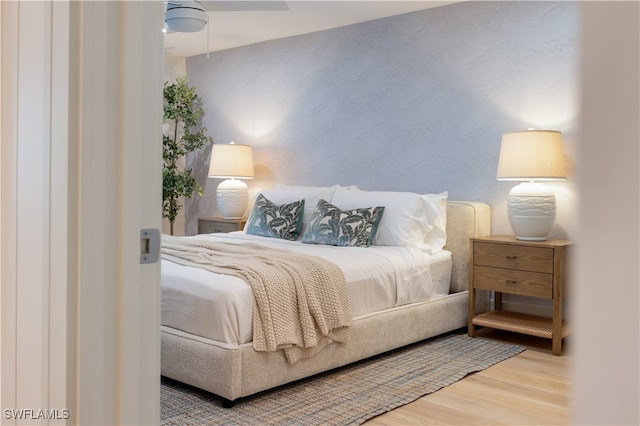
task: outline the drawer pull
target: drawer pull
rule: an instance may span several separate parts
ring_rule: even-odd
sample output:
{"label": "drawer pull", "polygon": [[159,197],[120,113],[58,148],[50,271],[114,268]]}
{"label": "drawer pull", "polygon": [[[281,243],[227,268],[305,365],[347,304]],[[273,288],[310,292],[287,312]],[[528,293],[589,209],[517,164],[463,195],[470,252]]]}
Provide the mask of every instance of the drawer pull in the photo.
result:
{"label": "drawer pull", "polygon": [[515,260],[518,258],[516,257],[518,256],[508,255],[505,257],[509,260]]}
{"label": "drawer pull", "polygon": [[515,280],[506,280],[506,283],[512,285],[516,284],[518,282]]}

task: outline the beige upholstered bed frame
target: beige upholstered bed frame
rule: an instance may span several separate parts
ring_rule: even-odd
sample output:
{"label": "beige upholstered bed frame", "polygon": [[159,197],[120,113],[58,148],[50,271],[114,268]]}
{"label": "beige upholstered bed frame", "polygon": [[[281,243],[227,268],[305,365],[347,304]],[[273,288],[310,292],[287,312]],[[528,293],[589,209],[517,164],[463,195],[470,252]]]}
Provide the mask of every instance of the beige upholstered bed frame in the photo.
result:
{"label": "beige upholstered bed frame", "polygon": [[[469,238],[490,234],[490,213],[488,205],[477,202],[449,201],[447,207],[447,249],[453,253],[450,295],[438,299],[399,307],[366,316],[354,322],[349,343],[330,345],[312,358],[304,359],[293,365],[288,364],[282,351],[270,353],[254,351],[250,344],[234,348],[162,326],[161,374],[165,376],[211,392],[227,400],[227,405],[233,400],[325,371],[393,349],[464,327],[467,323]],[[486,306],[488,302],[486,298],[477,302]]]}

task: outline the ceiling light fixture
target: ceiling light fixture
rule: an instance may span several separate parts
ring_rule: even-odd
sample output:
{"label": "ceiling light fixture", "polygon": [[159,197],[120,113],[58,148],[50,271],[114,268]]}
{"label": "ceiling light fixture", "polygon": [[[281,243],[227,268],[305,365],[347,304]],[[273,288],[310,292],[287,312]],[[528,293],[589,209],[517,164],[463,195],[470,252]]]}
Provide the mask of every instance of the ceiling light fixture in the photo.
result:
{"label": "ceiling light fixture", "polygon": [[203,30],[207,23],[208,17],[203,6],[199,1],[193,0],[182,0],[180,1],[171,1],[167,3],[167,9],[165,13],[165,22],[171,31],[180,32],[197,32]]}

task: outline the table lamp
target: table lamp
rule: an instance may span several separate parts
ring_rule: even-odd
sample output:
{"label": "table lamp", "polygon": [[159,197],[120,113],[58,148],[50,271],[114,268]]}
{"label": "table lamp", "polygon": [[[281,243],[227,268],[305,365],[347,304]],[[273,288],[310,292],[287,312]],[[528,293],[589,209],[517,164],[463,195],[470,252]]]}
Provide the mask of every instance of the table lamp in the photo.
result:
{"label": "table lamp", "polygon": [[566,164],[562,146],[562,139],[561,132],[552,130],[529,130],[507,133],[502,136],[497,175],[498,180],[524,181],[511,190],[507,199],[507,209],[509,222],[518,240],[543,241],[553,228],[556,212],[556,201],[553,189],[545,185],[540,181],[562,180],[566,179]]}
{"label": "table lamp", "polygon": [[212,148],[211,158],[209,172],[209,177],[226,179],[218,185],[216,192],[216,199],[217,207],[223,218],[228,219],[238,219],[243,217],[248,205],[248,188],[245,182],[238,179],[254,179],[254,170],[251,146],[238,144],[232,142],[228,144],[214,144]]}

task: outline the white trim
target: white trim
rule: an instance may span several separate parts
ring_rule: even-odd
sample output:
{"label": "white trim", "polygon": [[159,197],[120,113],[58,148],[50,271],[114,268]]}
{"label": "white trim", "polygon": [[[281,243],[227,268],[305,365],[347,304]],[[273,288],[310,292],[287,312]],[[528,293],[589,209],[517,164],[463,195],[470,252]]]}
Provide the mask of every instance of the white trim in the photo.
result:
{"label": "white trim", "polygon": [[123,50],[124,58],[123,71],[126,77],[122,85],[121,112],[121,139],[124,167],[120,179],[121,193],[140,199],[140,203],[127,203],[122,212],[125,217],[141,218],[137,221],[123,221],[122,240],[123,269],[127,272],[123,278],[120,303],[124,304],[119,321],[123,347],[120,351],[120,385],[123,395],[120,402],[122,423],[160,424],[160,269],[158,263],[141,267],[139,263],[140,245],[140,228],[161,228],[161,199],[162,84],[162,52],[163,46],[158,24],[162,19],[162,7],[156,7],[154,11],[142,2],[126,2],[126,18],[122,24],[123,32],[129,36]]}
{"label": "white trim", "polygon": [[17,184],[17,106],[18,53],[17,44],[18,34],[18,4],[14,2],[0,2],[1,15],[0,35],[2,63],[0,86],[2,93],[1,101],[2,105],[0,125],[0,172],[1,176],[0,197],[3,201],[0,205],[0,232],[2,236],[0,256],[0,333],[0,374],[3,378],[0,382],[0,406],[5,407],[17,406],[16,386],[17,382],[16,371],[17,355],[16,346],[17,326],[16,321],[17,309],[16,296],[17,282],[17,232],[16,228],[17,216],[16,202],[18,189]]}
{"label": "white trim", "polygon": [[73,196],[68,184],[70,175],[73,171],[69,156],[69,149],[73,142],[71,138],[72,131],[68,118],[71,110],[70,81],[69,77],[70,63],[71,16],[69,4],[65,2],[52,2],[50,12],[51,31],[50,36],[56,53],[51,56],[50,82],[51,80],[49,109],[50,123],[50,162],[49,185],[50,213],[48,219],[50,240],[49,251],[50,267],[49,274],[49,393],[48,406],[62,410],[72,410],[71,402],[74,389],[72,362],[75,351],[69,349],[74,347],[73,329],[70,329],[69,313],[75,313],[75,304],[69,289],[70,283],[74,283],[73,272],[68,266],[69,257],[72,252],[73,240],[69,233],[74,222],[70,216]]}
{"label": "white trim", "polygon": [[79,66],[80,76],[80,101],[79,174],[77,181],[79,195],[77,268],[78,272],[77,295],[77,414],[74,418],[80,424],[94,423],[99,420],[109,424],[118,424],[118,364],[117,353],[119,349],[118,322],[118,296],[120,265],[118,253],[120,202],[118,190],[119,147],[118,110],[119,106],[120,50],[119,8],[104,2],[83,2],[81,9]]}

